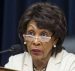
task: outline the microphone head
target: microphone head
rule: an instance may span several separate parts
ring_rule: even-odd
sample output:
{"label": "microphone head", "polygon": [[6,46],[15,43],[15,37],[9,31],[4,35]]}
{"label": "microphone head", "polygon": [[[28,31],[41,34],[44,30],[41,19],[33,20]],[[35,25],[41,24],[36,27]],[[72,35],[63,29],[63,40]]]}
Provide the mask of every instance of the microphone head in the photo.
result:
{"label": "microphone head", "polygon": [[24,46],[20,44],[15,44],[11,46],[10,49],[12,55],[16,55],[17,54],[25,52],[24,51]]}

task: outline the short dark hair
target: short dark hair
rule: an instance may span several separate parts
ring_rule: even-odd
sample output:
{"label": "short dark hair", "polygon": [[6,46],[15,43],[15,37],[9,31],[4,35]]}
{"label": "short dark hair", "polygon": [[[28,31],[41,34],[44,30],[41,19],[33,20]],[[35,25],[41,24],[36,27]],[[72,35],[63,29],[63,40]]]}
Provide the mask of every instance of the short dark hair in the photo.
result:
{"label": "short dark hair", "polygon": [[21,37],[23,37],[21,35],[26,32],[28,23],[32,20],[36,21],[37,23],[37,27],[39,28],[43,28],[48,30],[53,33],[55,34],[53,35],[59,39],[56,46],[58,47],[52,49],[52,54],[54,54],[55,52],[55,54],[59,53],[62,49],[62,44],[66,35],[67,31],[67,25],[64,13],[63,12],[59,7],[55,5],[51,5],[50,3],[37,3],[35,4],[34,4],[27,9],[25,11],[20,20],[18,30]]}

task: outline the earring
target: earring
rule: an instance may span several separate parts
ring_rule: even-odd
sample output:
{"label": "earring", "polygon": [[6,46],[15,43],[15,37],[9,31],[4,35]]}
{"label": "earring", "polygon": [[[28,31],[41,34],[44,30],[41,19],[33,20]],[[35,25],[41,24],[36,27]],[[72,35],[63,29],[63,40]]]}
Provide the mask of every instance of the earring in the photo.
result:
{"label": "earring", "polygon": [[54,48],[56,48],[56,45],[54,45]]}
{"label": "earring", "polygon": [[23,43],[26,44],[26,42]]}

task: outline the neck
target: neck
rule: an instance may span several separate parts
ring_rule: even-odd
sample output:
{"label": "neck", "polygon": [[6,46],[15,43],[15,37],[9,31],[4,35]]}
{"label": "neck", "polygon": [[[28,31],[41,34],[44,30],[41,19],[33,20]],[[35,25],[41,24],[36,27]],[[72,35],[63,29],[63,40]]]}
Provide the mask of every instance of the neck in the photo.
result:
{"label": "neck", "polygon": [[33,60],[33,64],[36,69],[39,70],[46,69],[46,67],[48,63],[50,56],[49,57],[42,59],[38,60],[37,58],[37,60]]}

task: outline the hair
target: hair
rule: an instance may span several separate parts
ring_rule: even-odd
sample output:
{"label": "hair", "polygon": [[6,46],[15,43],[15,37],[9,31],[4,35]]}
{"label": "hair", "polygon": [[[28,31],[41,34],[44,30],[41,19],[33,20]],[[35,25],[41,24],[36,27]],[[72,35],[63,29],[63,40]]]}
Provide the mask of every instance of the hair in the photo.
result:
{"label": "hair", "polygon": [[41,29],[43,28],[48,30],[53,33],[54,33],[54,35],[52,35],[59,39],[56,45],[56,48],[52,48],[52,56],[55,52],[55,54],[59,53],[62,49],[63,48],[62,45],[63,42],[67,32],[67,25],[64,13],[63,12],[58,6],[50,4],[51,3],[36,3],[34,4],[25,10],[25,11],[20,20],[18,28],[20,39],[22,39],[23,41],[22,34],[26,32],[27,28],[27,26],[31,20],[33,20],[37,23],[37,27]]}

